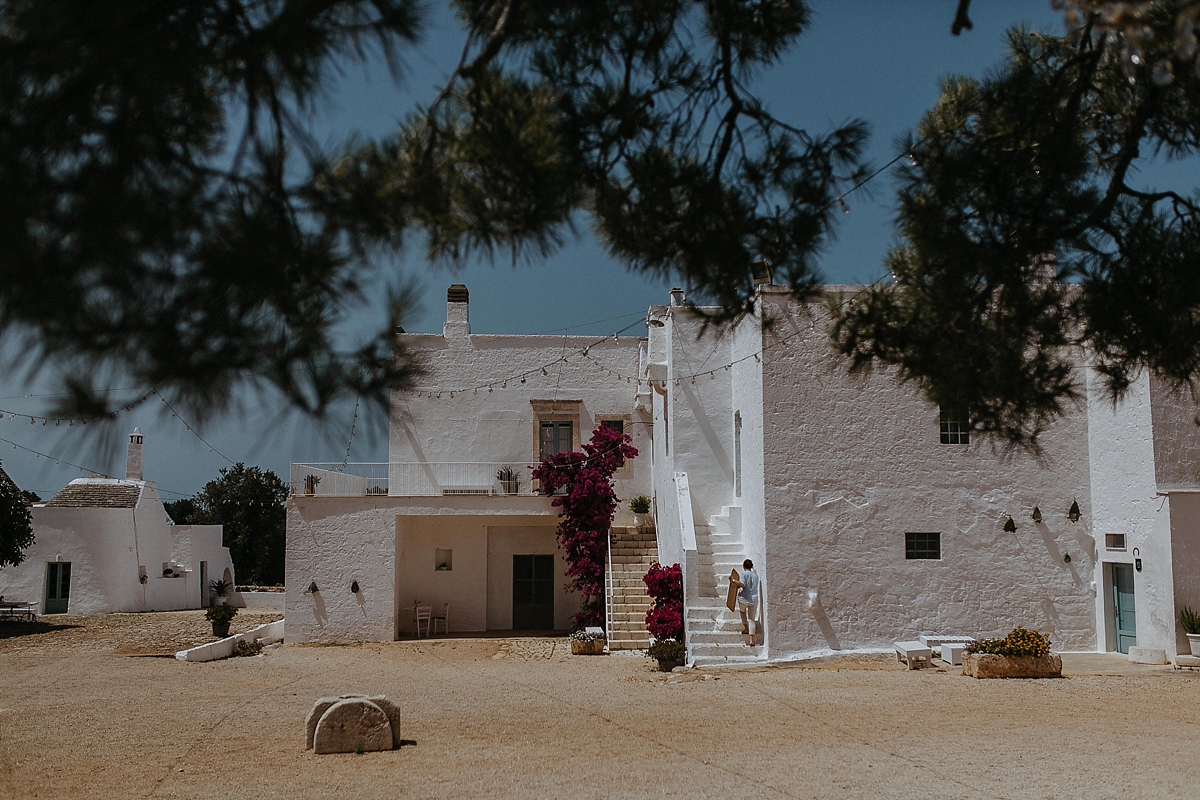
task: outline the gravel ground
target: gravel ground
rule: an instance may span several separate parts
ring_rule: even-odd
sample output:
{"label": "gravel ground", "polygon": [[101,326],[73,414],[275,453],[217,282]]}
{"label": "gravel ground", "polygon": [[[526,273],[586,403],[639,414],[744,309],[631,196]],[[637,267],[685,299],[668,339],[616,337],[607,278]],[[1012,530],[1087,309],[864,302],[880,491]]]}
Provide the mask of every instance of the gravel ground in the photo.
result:
{"label": "gravel ground", "polygon": [[[640,656],[572,657],[564,639],[449,639],[341,646],[281,646],[256,657],[198,664],[151,656],[210,639],[201,611],[96,617],[54,617],[54,625],[0,624],[0,798],[236,797],[240,798],[675,797],[1054,797],[1185,797],[1200,783],[1200,674],[1153,669],[1113,675],[1093,656],[1062,681],[978,681],[960,676],[957,669],[906,671],[887,656],[755,669],[658,673]],[[303,720],[316,697],[349,692],[382,693],[401,703],[405,745],[393,752],[319,756],[303,750]],[[270,617],[238,615],[235,633]]]}

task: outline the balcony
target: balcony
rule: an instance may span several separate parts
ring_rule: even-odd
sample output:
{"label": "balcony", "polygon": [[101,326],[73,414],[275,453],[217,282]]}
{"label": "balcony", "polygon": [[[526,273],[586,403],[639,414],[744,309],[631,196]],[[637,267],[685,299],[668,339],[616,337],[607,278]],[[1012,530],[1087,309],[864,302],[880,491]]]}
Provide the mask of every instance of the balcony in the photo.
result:
{"label": "balcony", "polygon": [[513,495],[531,496],[536,494],[530,466],[499,462],[440,462],[362,463],[313,463],[293,463],[290,468],[290,495],[297,496],[337,497],[392,496]]}

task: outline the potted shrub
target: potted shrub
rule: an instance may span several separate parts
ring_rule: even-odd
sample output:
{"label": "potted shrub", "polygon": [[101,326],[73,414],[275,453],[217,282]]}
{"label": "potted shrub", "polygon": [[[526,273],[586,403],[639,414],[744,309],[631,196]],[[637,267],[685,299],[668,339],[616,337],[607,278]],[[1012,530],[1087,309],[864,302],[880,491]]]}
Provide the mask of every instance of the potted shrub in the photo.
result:
{"label": "potted shrub", "polygon": [[1200,615],[1192,611],[1191,607],[1183,606],[1180,611],[1180,622],[1189,641],[1191,654],[1195,656],[1200,656]]}
{"label": "potted shrub", "polygon": [[501,483],[504,493],[512,495],[520,493],[521,487],[520,473],[510,466],[506,466],[499,469],[496,474],[497,480]]}
{"label": "potted shrub", "polygon": [[230,622],[237,615],[238,611],[235,607],[225,604],[220,604],[212,607],[207,611],[205,616],[212,626],[213,635],[218,637],[223,638],[229,635]]}
{"label": "potted shrub", "polygon": [[649,646],[648,655],[657,660],[659,671],[669,672],[676,667],[684,665],[686,658],[686,649],[683,643],[670,639],[659,639]]}
{"label": "potted shrub", "polygon": [[228,594],[232,587],[231,582],[223,579],[210,581],[210,588],[213,595],[219,599],[220,603],[226,603],[228,599]]}
{"label": "potted shrub", "polygon": [[572,655],[602,655],[607,642],[604,634],[582,630],[577,630],[569,635]]}
{"label": "potted shrub", "polygon": [[1005,637],[993,639],[981,639],[968,646],[963,656],[963,675],[978,678],[1038,678],[1061,677],[1062,665],[1061,657],[1050,654],[1050,640],[1047,635],[1018,626]]}
{"label": "potted shrub", "polygon": [[641,527],[643,523],[643,517],[647,517],[645,520],[648,524],[652,524],[653,520],[648,517],[651,503],[650,498],[644,495],[638,495],[630,500],[629,507],[634,516],[634,523],[635,527]]}

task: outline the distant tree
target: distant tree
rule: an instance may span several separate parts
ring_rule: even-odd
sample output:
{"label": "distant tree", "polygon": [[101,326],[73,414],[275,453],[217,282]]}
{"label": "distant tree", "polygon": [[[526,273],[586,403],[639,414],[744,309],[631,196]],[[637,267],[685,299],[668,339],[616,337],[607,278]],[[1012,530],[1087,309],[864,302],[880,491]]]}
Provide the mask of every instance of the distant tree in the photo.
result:
{"label": "distant tree", "polygon": [[1010,445],[1037,449],[1040,434],[1082,396],[1084,374],[1074,367],[1081,352],[1089,355],[1107,392],[1119,399],[1147,369],[1196,397],[1200,375],[1200,203],[1195,196],[1135,186],[1138,167],[1156,152],[1180,160],[1200,154],[1200,73],[1196,68],[1197,37],[1189,24],[1183,44],[1176,39],[1181,14],[1200,10],[1195,3],[1139,3],[1138,39],[1134,46],[1098,12],[1082,19],[1075,32],[1061,38],[1018,29],[1010,33],[1007,61],[986,79],[948,78],[938,102],[904,146],[914,160],[905,164],[900,195],[900,242],[887,259],[892,278],[847,302],[834,302],[835,340],[855,371],[890,365],[935,403],[966,406],[974,429]]}
{"label": "distant tree", "polygon": [[34,543],[34,536],[29,507],[25,500],[24,494],[1,468],[0,471],[0,567],[19,565],[24,559],[24,550]]}
{"label": "distant tree", "polygon": [[193,497],[165,504],[168,512],[177,524],[219,524],[224,526],[223,544],[229,548],[239,582],[243,584],[280,585],[284,580],[287,487],[275,473],[255,467],[248,467],[239,462],[232,467],[221,469],[218,478],[206,484],[202,491]]}
{"label": "distant tree", "polygon": [[27,505],[31,505],[35,503],[41,502],[40,496],[35,492],[31,490],[21,490],[21,495]]}

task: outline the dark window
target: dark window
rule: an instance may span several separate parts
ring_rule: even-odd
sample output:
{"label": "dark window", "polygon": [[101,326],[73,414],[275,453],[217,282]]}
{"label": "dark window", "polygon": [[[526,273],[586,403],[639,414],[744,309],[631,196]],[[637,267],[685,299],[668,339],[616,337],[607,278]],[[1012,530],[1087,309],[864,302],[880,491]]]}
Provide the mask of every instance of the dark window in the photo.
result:
{"label": "dark window", "polygon": [[544,459],[556,454],[571,452],[573,444],[572,435],[572,422],[567,421],[540,422],[540,444],[539,448],[540,458]]}
{"label": "dark window", "polygon": [[624,434],[624,421],[620,419],[616,419],[614,420],[605,420],[601,422],[602,426],[614,431],[619,434]]}
{"label": "dark window", "polygon": [[965,406],[957,405],[953,406],[942,406],[940,413],[940,440],[942,444],[969,444],[969,431],[970,427],[968,411]]}
{"label": "dark window", "polygon": [[940,544],[940,533],[905,532],[906,559],[941,559]]}

